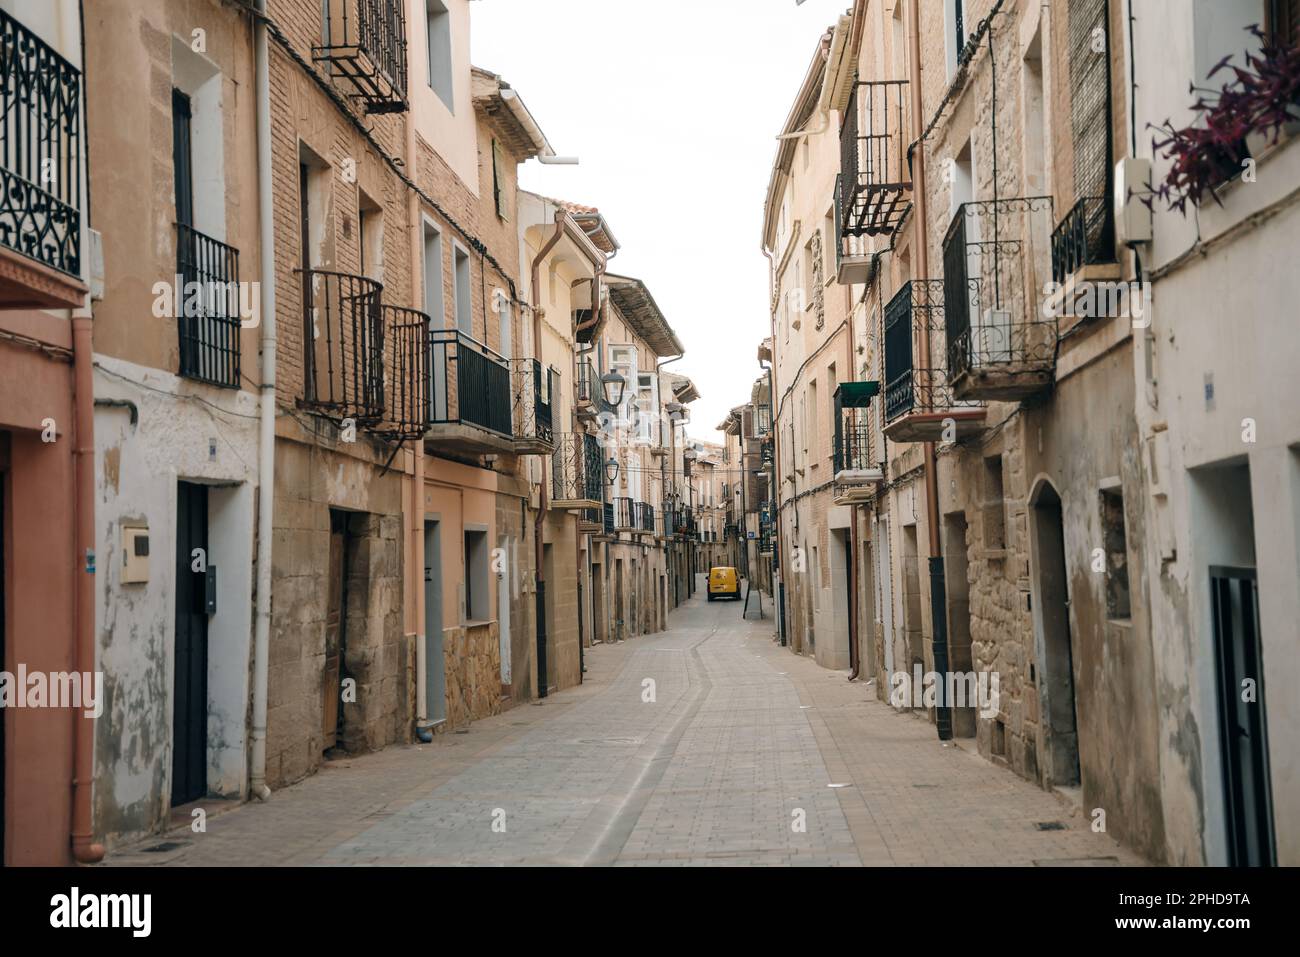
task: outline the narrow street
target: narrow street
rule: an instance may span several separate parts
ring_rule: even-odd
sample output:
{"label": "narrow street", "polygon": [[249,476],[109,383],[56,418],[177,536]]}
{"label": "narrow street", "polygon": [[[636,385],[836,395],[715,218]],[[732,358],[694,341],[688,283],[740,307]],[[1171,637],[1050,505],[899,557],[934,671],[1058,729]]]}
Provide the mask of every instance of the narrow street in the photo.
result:
{"label": "narrow street", "polygon": [[432,744],[401,747],[325,764],[320,773],[275,793],[270,802],[209,810],[206,833],[193,833],[188,825],[109,855],[109,865],[814,865],[1106,865],[1142,863],[1059,799],[962,748],[938,742],[930,724],[875,700],[873,691],[790,653],[771,641],[771,606],[765,602],[767,619],[742,621],[738,603],[707,603],[701,592],[671,615],[667,632],[589,650],[585,685],[474,723],[466,733],[439,735]]}

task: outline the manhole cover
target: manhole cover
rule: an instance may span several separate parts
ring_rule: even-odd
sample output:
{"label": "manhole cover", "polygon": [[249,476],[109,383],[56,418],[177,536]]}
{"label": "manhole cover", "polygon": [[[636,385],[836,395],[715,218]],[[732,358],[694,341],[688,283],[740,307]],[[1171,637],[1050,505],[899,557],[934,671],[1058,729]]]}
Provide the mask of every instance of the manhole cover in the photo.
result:
{"label": "manhole cover", "polygon": [[1065,830],[1066,826],[1063,822],[1057,821],[1050,821],[1048,822],[1035,822],[1035,828],[1040,831],[1054,831]]}

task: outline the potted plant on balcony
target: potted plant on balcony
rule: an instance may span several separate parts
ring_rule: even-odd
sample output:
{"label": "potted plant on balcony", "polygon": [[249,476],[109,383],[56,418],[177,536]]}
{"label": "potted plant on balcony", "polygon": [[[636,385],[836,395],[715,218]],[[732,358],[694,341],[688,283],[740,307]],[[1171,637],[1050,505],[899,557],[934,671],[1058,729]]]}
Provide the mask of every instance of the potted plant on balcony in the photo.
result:
{"label": "potted plant on balcony", "polygon": [[1270,39],[1256,24],[1247,30],[1261,42],[1257,52],[1244,52],[1244,66],[1232,62],[1233,56],[1224,57],[1209,73],[1206,80],[1227,72],[1232,77],[1217,90],[1192,85],[1188,91],[1199,96],[1192,108],[1197,117],[1191,125],[1176,129],[1168,118],[1162,125],[1150,124],[1165,138],[1153,137],[1153,151],[1172,161],[1168,173],[1152,193],[1171,209],[1185,214],[1188,201],[1198,205],[1208,193],[1218,204],[1217,188],[1238,177],[1247,167],[1246,162],[1283,137],[1300,131],[1300,45]]}

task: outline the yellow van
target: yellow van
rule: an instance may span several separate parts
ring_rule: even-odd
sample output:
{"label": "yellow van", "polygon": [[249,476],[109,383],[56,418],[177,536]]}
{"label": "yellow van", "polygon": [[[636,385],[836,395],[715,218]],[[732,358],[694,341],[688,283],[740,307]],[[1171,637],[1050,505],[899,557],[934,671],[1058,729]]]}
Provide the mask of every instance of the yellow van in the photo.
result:
{"label": "yellow van", "polygon": [[736,599],[740,599],[739,577],[735,567],[720,566],[711,568],[708,579],[707,593],[709,602],[714,600],[715,596],[730,596]]}

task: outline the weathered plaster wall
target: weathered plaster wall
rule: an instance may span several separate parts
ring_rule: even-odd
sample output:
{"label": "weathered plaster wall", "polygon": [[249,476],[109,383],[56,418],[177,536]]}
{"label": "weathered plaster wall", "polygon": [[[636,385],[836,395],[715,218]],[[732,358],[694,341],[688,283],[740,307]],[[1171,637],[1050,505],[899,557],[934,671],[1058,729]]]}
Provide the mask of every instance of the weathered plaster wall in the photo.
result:
{"label": "weathered plaster wall", "polygon": [[[97,638],[100,666],[105,674],[107,705],[96,731],[96,826],[110,842],[155,829],[165,818],[170,804],[175,636],[177,481],[209,485],[209,563],[217,567],[217,613],[209,617],[208,708],[208,787],[213,794],[238,798],[246,792],[247,708],[250,664],[257,451],[257,399],[252,393],[215,389],[105,356],[96,356],[96,399],[131,403],[139,419],[133,426],[131,409],[101,406],[96,409],[96,464]],[[148,526],[150,545],[149,581],[142,583],[121,583],[123,526]]]}

